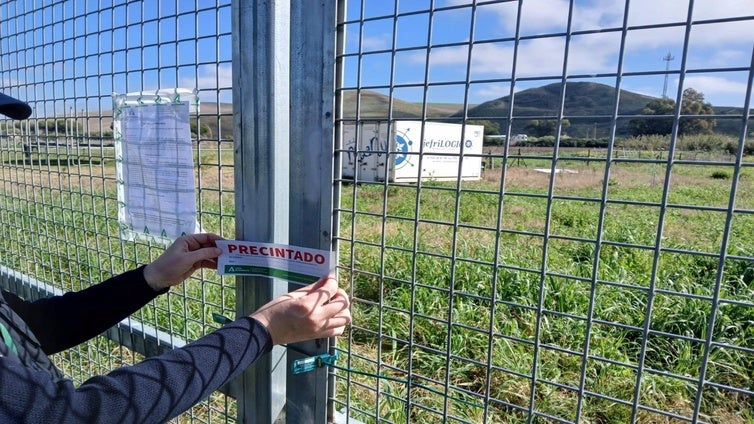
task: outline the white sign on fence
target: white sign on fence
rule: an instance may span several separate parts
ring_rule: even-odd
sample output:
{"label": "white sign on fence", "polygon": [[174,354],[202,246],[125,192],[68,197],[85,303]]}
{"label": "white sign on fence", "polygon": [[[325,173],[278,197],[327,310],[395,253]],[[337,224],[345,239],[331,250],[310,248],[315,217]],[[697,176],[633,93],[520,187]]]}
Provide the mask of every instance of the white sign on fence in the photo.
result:
{"label": "white sign on fence", "polygon": [[168,244],[182,235],[201,231],[198,227],[195,194],[194,168],[189,115],[198,112],[198,98],[195,91],[176,89],[154,93],[113,94],[113,130],[115,146],[118,206],[118,216],[121,238],[126,240],[145,239]]}
{"label": "white sign on fence", "polygon": [[281,278],[289,281],[308,284],[316,281],[320,278],[332,273],[333,256],[330,251],[287,245],[257,242],[229,240],[220,240],[215,243],[223,252],[218,258],[217,270],[219,275],[254,275]]}
{"label": "white sign on fence", "polygon": [[482,152],[484,127],[479,125],[467,125],[448,123],[395,120],[390,123],[383,121],[360,121],[358,134],[356,125],[347,124],[343,126],[343,136],[345,153],[342,163],[342,176],[350,178],[356,178],[361,181],[415,182],[421,180],[437,180],[448,181],[481,179]]}

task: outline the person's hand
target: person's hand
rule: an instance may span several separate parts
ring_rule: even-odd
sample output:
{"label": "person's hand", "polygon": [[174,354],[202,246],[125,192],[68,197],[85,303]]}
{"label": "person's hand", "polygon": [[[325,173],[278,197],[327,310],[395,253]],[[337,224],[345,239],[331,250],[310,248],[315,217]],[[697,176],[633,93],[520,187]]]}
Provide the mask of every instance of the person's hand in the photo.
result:
{"label": "person's hand", "polygon": [[157,291],[179,284],[189,277],[195,271],[200,268],[218,268],[216,259],[223,251],[215,245],[215,241],[223,239],[219,235],[208,233],[183,236],[177,239],[156,259],[144,268],[144,278],[151,288]]}
{"label": "person's hand", "polygon": [[345,328],[351,321],[351,315],[349,307],[349,299],[344,289],[339,289],[337,281],[331,277],[324,277],[317,282],[279,297],[264,305],[250,316],[258,321],[267,328],[272,338],[273,344],[284,344],[314,339],[334,337],[343,334]]}

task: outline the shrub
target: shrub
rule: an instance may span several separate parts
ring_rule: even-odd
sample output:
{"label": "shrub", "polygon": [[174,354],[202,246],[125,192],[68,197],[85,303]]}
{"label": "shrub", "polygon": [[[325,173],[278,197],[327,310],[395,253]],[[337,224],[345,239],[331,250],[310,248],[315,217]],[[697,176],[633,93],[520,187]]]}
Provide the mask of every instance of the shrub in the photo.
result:
{"label": "shrub", "polygon": [[[724,150],[728,153],[732,155],[737,155],[738,153],[739,145],[738,141],[730,140],[724,145]],[[743,155],[745,156],[754,155],[754,142],[746,141],[743,147]]]}

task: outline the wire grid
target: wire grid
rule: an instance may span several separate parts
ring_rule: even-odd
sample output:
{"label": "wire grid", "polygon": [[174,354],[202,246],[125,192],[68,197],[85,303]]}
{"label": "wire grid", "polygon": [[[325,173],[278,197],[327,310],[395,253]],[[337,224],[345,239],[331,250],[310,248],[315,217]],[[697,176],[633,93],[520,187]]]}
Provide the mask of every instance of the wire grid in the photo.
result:
{"label": "wire grid", "polygon": [[[753,23],[751,5],[738,8],[741,15],[698,17],[709,2],[675,2],[650,22],[631,21],[644,2],[613,2],[613,27],[588,14],[589,2],[485,1],[384,2],[357,0],[340,3],[337,98],[343,103],[336,120],[341,136],[339,154],[371,157],[342,172],[354,178],[340,179],[340,272],[350,284],[354,322],[339,348],[342,354],[335,372],[334,407],[357,422],[722,422],[751,419],[754,352],[752,285],[754,274],[752,168],[750,113],[754,59],[750,53],[719,66],[697,55],[706,35]],[[427,179],[408,184],[391,181],[389,162],[410,158],[419,170],[430,156],[419,147],[410,152],[390,143],[390,129],[379,150],[369,141],[375,120],[391,129],[400,120],[420,120],[426,124],[414,145],[438,122],[498,124],[503,146],[486,145],[482,154],[486,167],[481,181],[441,182]],[[711,116],[730,131],[728,151],[690,146],[691,138],[678,137],[679,129],[697,115],[681,112],[682,99],[692,75],[741,82],[741,108],[717,108]],[[570,93],[597,83],[623,89],[641,79],[676,103],[672,111],[652,119],[666,119],[672,132],[658,144],[626,136],[625,124],[640,115],[628,105],[632,92],[603,91],[604,107],[597,113],[584,111]],[[647,35],[675,48],[674,62],[646,63],[632,46]],[[516,144],[533,120],[553,122],[548,148]],[[561,47],[546,52],[558,66],[537,68],[530,64],[546,41]],[[605,63],[588,63],[589,49],[607,42],[613,52]],[[537,19],[559,13],[562,30],[547,31],[537,26]],[[499,55],[498,68],[485,67],[485,57]],[[472,94],[495,89],[499,94],[472,100]],[[540,89],[535,101],[522,90]],[[344,147],[352,140],[365,140],[350,150]]]}
{"label": "wire grid", "polygon": [[[157,90],[178,87],[198,88],[202,105],[199,115],[191,118],[196,167],[198,218],[203,229],[233,239],[235,227],[232,147],[230,1],[188,3],[177,1],[116,2],[50,1],[0,1],[0,84],[6,94],[28,101],[34,110],[32,118],[19,122],[0,120],[2,188],[0,214],[2,222],[1,265],[63,291],[78,290],[154,259],[165,247],[141,242],[121,242],[119,235],[112,129],[112,93]],[[202,272],[134,314],[130,320],[169,334],[169,344],[177,346],[193,340],[217,327],[210,315],[215,312],[230,316],[235,315],[235,292],[232,281]],[[140,360],[142,355],[101,337],[53,359],[77,384],[88,378]],[[218,392],[174,421],[179,422],[235,422],[235,400]]]}

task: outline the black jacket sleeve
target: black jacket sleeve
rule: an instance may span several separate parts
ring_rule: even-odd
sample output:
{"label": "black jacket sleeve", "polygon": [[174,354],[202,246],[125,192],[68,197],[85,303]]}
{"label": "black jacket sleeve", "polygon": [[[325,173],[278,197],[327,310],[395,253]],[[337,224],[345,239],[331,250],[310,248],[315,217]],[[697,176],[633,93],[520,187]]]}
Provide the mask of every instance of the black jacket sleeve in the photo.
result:
{"label": "black jacket sleeve", "polygon": [[17,423],[162,423],[178,415],[209,395],[237,375],[262,355],[270,351],[272,344],[268,330],[254,319],[243,317],[181,348],[147,359],[136,365],[117,369],[106,375],[91,378],[76,388],[70,380],[55,380],[48,372],[31,370],[13,359],[0,357],[0,422]]}
{"label": "black jacket sleeve", "polygon": [[62,351],[86,341],[98,335],[127,317],[166,290],[155,292],[144,279],[143,266],[111,278],[103,282],[80,291],[42,299],[32,302],[28,302],[11,293],[4,292],[4,297],[9,305],[27,324],[40,342],[45,353],[52,354]]}

